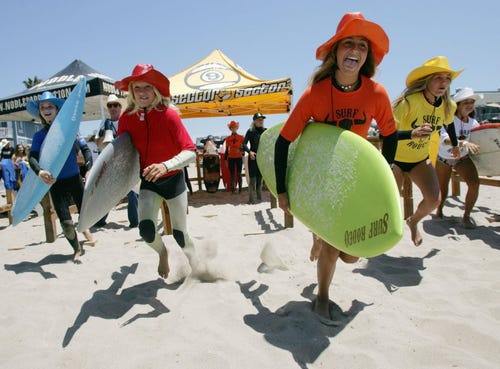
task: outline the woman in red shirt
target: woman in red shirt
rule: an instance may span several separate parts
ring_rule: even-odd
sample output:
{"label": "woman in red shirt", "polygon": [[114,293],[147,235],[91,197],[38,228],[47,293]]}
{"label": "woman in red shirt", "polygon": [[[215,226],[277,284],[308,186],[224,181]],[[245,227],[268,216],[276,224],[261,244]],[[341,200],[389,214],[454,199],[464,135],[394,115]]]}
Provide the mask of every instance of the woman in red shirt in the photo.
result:
{"label": "woman in red shirt", "polygon": [[115,83],[118,90],[129,91],[126,110],[120,117],[117,135],[128,132],[140,156],[141,183],[139,197],[139,229],[141,237],[159,254],[158,274],[165,279],[169,272],[168,256],[166,247],[156,229],[158,211],[163,200],[166,200],[170,212],[174,239],[186,254],[193,269],[196,263],[194,246],[187,232],[186,220],[187,194],[183,168],[195,160],[195,145],[181,121],[177,109],[171,102],[168,78],[148,64],[137,64],[131,75]]}

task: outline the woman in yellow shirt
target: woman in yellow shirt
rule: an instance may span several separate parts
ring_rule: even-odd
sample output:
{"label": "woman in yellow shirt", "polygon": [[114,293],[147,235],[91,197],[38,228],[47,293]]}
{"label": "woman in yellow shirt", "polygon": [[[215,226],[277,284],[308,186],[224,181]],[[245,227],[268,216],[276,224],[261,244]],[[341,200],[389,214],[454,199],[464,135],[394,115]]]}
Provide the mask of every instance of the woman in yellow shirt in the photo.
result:
{"label": "woman in yellow shirt", "polygon": [[399,188],[401,188],[404,172],[408,173],[411,180],[419,187],[423,198],[413,215],[407,218],[406,222],[410,229],[412,240],[417,247],[424,241],[417,227],[419,222],[440,204],[440,192],[439,185],[435,170],[429,157],[430,137],[433,132],[439,132],[443,125],[448,132],[453,147],[452,151],[454,156],[459,156],[458,144],[453,122],[456,105],[450,95],[450,84],[463,70],[455,71],[450,68],[447,58],[443,56],[438,56],[430,59],[409,73],[406,80],[407,87],[399,97],[393,102],[393,109],[398,128],[398,145],[394,161],[393,172]]}

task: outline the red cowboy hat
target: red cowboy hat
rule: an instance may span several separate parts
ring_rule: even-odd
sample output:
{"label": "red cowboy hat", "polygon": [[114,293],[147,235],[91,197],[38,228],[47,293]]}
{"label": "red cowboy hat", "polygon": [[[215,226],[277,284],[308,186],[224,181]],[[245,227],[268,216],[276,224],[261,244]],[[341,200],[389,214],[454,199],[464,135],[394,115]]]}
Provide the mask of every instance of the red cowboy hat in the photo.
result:
{"label": "red cowboy hat", "polygon": [[389,40],[384,30],[377,24],[366,20],[364,16],[359,12],[352,13],[346,13],[340,21],[337,27],[336,34],[318,48],[316,52],[316,59],[324,61],[334,44],[343,39],[350,36],[360,36],[369,40],[374,59],[375,65],[379,65],[383,58],[389,51]]}
{"label": "red cowboy hat", "polygon": [[239,127],[239,122],[233,120],[228,124],[228,128],[231,129],[234,127],[240,128]]}
{"label": "red cowboy hat", "polygon": [[166,97],[171,97],[169,87],[170,83],[167,77],[160,72],[154,69],[153,65],[149,64],[137,64],[133,70],[132,75],[124,78],[120,81],[115,82],[115,86],[119,89],[123,91],[129,91],[129,84],[134,81],[140,81],[148,83],[156,87],[162,95]]}

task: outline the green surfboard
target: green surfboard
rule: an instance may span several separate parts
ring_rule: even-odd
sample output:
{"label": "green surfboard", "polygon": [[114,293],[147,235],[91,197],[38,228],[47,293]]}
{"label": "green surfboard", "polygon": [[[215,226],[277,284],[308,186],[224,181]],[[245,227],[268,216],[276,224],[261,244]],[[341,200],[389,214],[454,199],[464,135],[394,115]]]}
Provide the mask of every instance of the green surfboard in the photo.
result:
{"label": "green surfboard", "polygon": [[[370,142],[351,132],[334,126],[320,123],[309,123],[299,138],[290,145],[288,158],[287,187],[291,213],[301,222],[320,237],[338,249],[352,255],[362,257],[372,257],[382,254],[398,243],[403,233],[403,220],[399,192],[392,172],[384,157]],[[269,189],[276,197],[276,182],[274,168],[274,146],[283,123],[267,129],[261,136],[257,158],[258,166]]]}

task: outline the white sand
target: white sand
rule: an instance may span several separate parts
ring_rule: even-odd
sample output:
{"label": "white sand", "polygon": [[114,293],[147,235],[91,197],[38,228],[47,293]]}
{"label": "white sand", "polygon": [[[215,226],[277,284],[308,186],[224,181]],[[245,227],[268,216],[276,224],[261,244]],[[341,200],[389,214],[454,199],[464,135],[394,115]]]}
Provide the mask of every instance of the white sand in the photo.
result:
{"label": "white sand", "polygon": [[412,368],[499,368],[500,357],[500,223],[489,223],[485,217],[500,211],[500,188],[482,186],[479,200],[473,214],[479,226],[473,230],[463,229],[457,220],[463,208],[463,197],[450,199],[445,214],[456,217],[438,221],[428,217],[423,221],[424,243],[418,248],[412,246],[407,228],[402,241],[385,255],[351,265],[339,263],[330,294],[337,305],[333,316],[342,321],[339,327],[323,325],[311,311],[311,300],[315,294],[316,268],[308,259],[311,242],[310,232],[296,220],[294,228],[283,229],[283,212],[269,207],[269,202],[246,206],[247,192],[240,194],[195,192],[190,198],[188,226],[206,266],[204,274],[193,277],[185,258],[170,236],[163,236],[170,252],[171,275],[164,281],[157,277],[157,256],[140,238],[137,229],[127,230],[126,205],[119,205],[110,213],[107,227],[93,235],[98,241],[97,247],[87,247],[81,264],[75,265],[69,259],[71,248],[62,235],[52,244],[45,243],[42,218],[38,217],[11,228],[5,216],[0,218],[1,240],[0,301],[0,368],[142,368]]}

